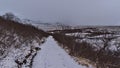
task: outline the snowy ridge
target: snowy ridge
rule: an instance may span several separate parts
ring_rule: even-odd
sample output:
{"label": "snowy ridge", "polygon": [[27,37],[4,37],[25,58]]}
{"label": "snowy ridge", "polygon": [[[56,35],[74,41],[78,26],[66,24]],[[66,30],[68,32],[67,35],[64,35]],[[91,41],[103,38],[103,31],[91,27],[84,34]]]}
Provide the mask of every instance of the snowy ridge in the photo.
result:
{"label": "snowy ridge", "polygon": [[73,60],[73,58],[68,55],[65,51],[63,51],[65,50],[58,46],[58,45],[54,40],[51,35],[50,38],[49,36],[46,42],[47,43],[44,43],[41,47],[41,49],[38,53],[34,60],[33,64],[33,68],[87,68],[87,67],[80,65],[76,62]]}

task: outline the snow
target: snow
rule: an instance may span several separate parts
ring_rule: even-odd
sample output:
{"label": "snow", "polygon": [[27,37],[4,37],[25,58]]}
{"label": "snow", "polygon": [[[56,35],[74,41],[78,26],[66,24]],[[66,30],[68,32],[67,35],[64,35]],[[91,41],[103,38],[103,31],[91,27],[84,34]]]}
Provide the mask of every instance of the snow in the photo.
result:
{"label": "snow", "polygon": [[46,42],[47,43],[45,43],[41,46],[41,50],[39,51],[37,55],[34,59],[33,66],[33,68],[87,68],[87,67],[80,65],[76,62],[75,62],[73,58],[68,55],[65,51],[63,51],[65,50],[58,46],[58,45],[54,40],[51,35],[49,38],[48,36],[48,38]]}

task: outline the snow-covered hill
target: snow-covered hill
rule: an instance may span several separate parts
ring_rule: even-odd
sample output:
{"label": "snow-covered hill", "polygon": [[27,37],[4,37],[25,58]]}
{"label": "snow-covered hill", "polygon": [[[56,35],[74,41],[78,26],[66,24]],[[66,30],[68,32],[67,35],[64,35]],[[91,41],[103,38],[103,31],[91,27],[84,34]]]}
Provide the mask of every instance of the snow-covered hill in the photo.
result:
{"label": "snow-covered hill", "polygon": [[34,55],[35,56],[37,51],[41,49],[37,47],[44,42],[46,37],[47,37],[47,33],[41,30],[34,27],[34,26],[22,24],[23,23],[18,23],[18,22],[5,19],[1,17],[0,18],[0,68],[31,68],[32,64],[32,60],[34,59]]}

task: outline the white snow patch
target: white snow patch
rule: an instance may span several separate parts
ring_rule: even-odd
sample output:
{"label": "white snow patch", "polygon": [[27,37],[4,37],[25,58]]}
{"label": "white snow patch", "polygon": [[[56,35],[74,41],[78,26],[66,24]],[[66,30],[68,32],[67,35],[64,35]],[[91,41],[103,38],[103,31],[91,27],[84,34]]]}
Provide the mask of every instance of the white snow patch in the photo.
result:
{"label": "white snow patch", "polygon": [[73,60],[73,58],[68,55],[65,51],[63,51],[65,50],[58,46],[58,45],[54,40],[52,37],[51,35],[47,40],[46,43],[44,43],[41,47],[40,53],[39,51],[37,55],[34,59],[33,66],[33,68],[87,68],[87,67],[80,65],[76,62]]}

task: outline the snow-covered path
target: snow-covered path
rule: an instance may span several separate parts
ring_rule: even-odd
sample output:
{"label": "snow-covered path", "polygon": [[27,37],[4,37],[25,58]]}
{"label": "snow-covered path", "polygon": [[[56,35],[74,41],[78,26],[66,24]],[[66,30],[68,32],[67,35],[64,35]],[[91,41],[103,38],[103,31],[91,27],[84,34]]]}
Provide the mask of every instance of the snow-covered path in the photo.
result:
{"label": "snow-covered path", "polygon": [[33,66],[33,68],[87,68],[85,67],[80,65],[71,58],[65,51],[63,51],[65,50],[58,46],[58,45],[54,40],[51,35],[50,37],[48,37],[47,41],[41,46],[41,50],[39,51],[37,55],[34,59]]}

